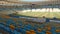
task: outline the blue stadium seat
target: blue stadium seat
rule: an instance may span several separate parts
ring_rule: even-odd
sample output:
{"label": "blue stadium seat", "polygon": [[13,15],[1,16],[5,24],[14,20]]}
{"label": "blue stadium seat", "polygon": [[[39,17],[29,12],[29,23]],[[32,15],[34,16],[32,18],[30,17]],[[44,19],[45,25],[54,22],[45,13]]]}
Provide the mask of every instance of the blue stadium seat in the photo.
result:
{"label": "blue stadium seat", "polygon": [[38,32],[35,34],[45,34],[45,32]]}
{"label": "blue stadium seat", "polygon": [[13,34],[21,34],[21,33],[16,31],[15,29],[13,32]]}
{"label": "blue stadium seat", "polygon": [[52,27],[51,32],[54,32],[56,29],[56,27]]}
{"label": "blue stadium seat", "polygon": [[56,34],[56,32],[52,32],[52,34]]}
{"label": "blue stadium seat", "polygon": [[11,34],[12,32],[12,30],[10,28],[6,27],[5,26],[0,24],[0,29],[4,30],[5,31],[10,33]]}
{"label": "blue stadium seat", "polygon": [[24,32],[22,30],[24,29],[20,28],[19,31],[20,32]]}
{"label": "blue stadium seat", "polygon": [[60,34],[60,32],[59,32],[55,34]]}
{"label": "blue stadium seat", "polygon": [[0,24],[5,25],[3,22],[0,22]]}
{"label": "blue stadium seat", "polygon": [[6,27],[5,26],[4,31],[11,33],[10,34],[14,32],[8,27]]}
{"label": "blue stadium seat", "polygon": [[0,24],[0,27],[4,27],[4,25]]}
{"label": "blue stadium seat", "polygon": [[31,28],[35,31],[37,31],[37,27],[33,27]]}
{"label": "blue stadium seat", "polygon": [[7,20],[7,23],[5,24],[11,25],[9,24],[14,24],[16,23],[12,20]]}

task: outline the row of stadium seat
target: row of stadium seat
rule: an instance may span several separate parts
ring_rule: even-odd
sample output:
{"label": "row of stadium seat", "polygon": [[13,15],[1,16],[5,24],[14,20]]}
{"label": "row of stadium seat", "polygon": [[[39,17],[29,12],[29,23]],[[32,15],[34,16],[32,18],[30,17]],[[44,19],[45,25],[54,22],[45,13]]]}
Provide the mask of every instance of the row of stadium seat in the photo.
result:
{"label": "row of stadium seat", "polygon": [[26,34],[24,33],[29,34],[27,33],[34,34],[46,34],[44,33],[48,34],[52,34],[53,33],[54,34],[59,33],[60,34],[60,30],[56,30],[53,26],[52,29],[48,28],[48,30],[44,30],[40,29],[36,30],[32,29],[33,30],[25,30],[29,28],[30,27],[22,28],[15,28],[13,27],[15,26],[11,25],[8,27],[6,27],[2,24],[0,24],[0,29],[4,29],[2,30],[9,32],[11,34],[15,33],[16,34],[18,33],[21,34],[19,33]]}

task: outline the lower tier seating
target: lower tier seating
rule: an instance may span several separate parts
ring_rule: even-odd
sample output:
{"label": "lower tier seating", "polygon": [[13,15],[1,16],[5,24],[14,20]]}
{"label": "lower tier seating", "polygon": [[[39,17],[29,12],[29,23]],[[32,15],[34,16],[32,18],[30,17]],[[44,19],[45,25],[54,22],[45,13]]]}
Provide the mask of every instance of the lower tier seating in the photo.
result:
{"label": "lower tier seating", "polygon": [[[44,23],[42,24],[38,23],[40,24],[31,22],[26,22],[25,19],[22,19],[22,20],[18,18],[12,18],[8,17],[10,18],[4,17],[0,17],[0,34],[60,34],[60,24],[58,23]],[[53,24],[53,25],[52,26],[52,24]]]}

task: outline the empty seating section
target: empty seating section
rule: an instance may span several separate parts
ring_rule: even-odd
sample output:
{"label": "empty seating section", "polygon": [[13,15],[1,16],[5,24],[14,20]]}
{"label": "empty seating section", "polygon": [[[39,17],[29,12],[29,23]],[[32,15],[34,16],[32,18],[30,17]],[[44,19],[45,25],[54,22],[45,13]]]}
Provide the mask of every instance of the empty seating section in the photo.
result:
{"label": "empty seating section", "polygon": [[39,24],[31,22],[29,22],[23,21],[26,19],[22,19],[22,20],[19,18],[12,18],[8,16],[0,16],[0,34],[7,34],[5,33],[10,34],[60,34],[60,27],[56,27],[57,25],[56,26],[46,25],[49,23],[45,24],[46,23],[42,24]]}

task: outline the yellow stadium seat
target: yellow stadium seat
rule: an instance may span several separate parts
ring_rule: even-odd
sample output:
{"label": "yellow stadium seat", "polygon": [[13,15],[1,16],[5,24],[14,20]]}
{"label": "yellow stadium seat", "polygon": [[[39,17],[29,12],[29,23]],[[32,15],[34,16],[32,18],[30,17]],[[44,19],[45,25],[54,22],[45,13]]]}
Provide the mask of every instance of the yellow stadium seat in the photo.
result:
{"label": "yellow stadium seat", "polygon": [[51,27],[48,27],[47,30],[51,30]]}
{"label": "yellow stadium seat", "polygon": [[30,30],[31,34],[36,34],[34,30]]}
{"label": "yellow stadium seat", "polygon": [[26,31],[26,34],[31,34],[31,32],[30,31]]}
{"label": "yellow stadium seat", "polygon": [[38,29],[38,32],[41,32],[42,30],[43,29]]}
{"label": "yellow stadium seat", "polygon": [[11,25],[10,26],[10,27],[13,31],[15,28],[15,26]]}
{"label": "yellow stadium seat", "polygon": [[17,18],[15,18],[12,20],[16,22],[17,20]]}
{"label": "yellow stadium seat", "polygon": [[49,31],[46,31],[46,34],[53,34]]}
{"label": "yellow stadium seat", "polygon": [[10,16],[4,15],[0,16],[3,18],[10,18]]}
{"label": "yellow stadium seat", "polygon": [[59,28],[58,30],[57,28],[56,32],[60,32]]}

